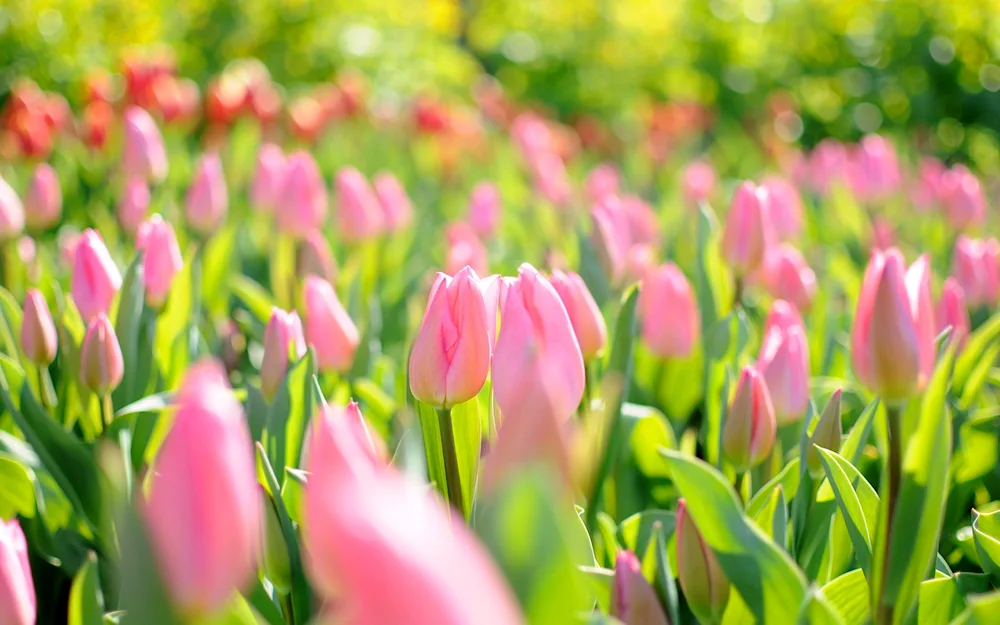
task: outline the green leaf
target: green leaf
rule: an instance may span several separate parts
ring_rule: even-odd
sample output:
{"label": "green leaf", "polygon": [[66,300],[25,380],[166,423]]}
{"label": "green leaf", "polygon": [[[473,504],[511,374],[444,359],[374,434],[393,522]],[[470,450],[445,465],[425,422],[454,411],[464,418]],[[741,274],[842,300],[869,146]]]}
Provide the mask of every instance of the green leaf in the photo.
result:
{"label": "green leaf", "polygon": [[846,625],[865,625],[869,620],[869,594],[868,585],[864,573],[861,569],[855,569],[836,578],[823,586],[823,593],[831,604],[841,617]]}
{"label": "green leaf", "polygon": [[869,438],[880,402],[877,398],[866,406],[844,441],[839,452],[842,457],[848,460],[850,464],[855,465],[860,461],[865,445]]}
{"label": "green leaf", "polygon": [[670,466],[675,485],[687,502],[687,507],[694,523],[699,529],[706,544],[714,550],[725,573],[759,622],[794,622],[806,593],[806,579],[785,551],[776,545],[742,513],[738,499],[729,484],[719,472],[702,460],[664,449],[663,454]]}
{"label": "green leaf", "polygon": [[805,599],[800,609],[798,620],[799,625],[844,625],[844,620],[834,606],[819,588],[813,586],[808,589]]}
{"label": "green leaf", "polygon": [[995,511],[988,513],[980,513],[974,510],[974,518],[972,524],[972,530],[975,548],[981,565],[985,572],[990,573],[996,579],[1000,580],[1000,511]]}
{"label": "green leaf", "polygon": [[844,520],[859,564],[866,577],[869,573],[872,560],[872,532],[875,527],[877,507],[866,511],[855,488],[861,488],[862,482],[871,492],[871,497],[876,497],[874,502],[877,506],[877,496],[861,474],[845,459],[835,452],[816,446],[827,477],[827,483],[831,487]]}
{"label": "green leaf", "polygon": [[771,491],[766,501],[761,507],[757,514],[752,517],[757,526],[777,545],[782,547],[786,546],[788,513],[783,491],[780,485]]}
{"label": "green leaf", "polygon": [[272,310],[275,305],[269,293],[260,284],[241,274],[237,274],[230,281],[230,287],[234,295],[242,301],[250,312],[262,323],[266,324],[270,319]]}
{"label": "green leaf", "polygon": [[169,408],[173,400],[174,393],[169,391],[159,392],[137,400],[123,407],[116,411],[115,416],[117,418],[135,414],[157,412],[161,412]]}
{"label": "green leaf", "polygon": [[269,407],[265,430],[262,439],[271,465],[282,471],[287,467],[298,468],[302,445],[307,425],[312,413],[312,397],[313,353],[310,349],[300,360],[292,365]]}
{"label": "green leaf", "polygon": [[669,422],[663,414],[654,408],[631,403],[624,403],[622,409],[622,418],[631,423],[629,441],[636,464],[641,472],[648,477],[667,477],[662,460],[659,454],[659,448],[676,449],[677,445],[675,436]]}
{"label": "green leaf", "polygon": [[255,580],[251,587],[246,599],[255,611],[266,621],[267,625],[286,625],[279,608],[267,593],[259,580]]}
{"label": "green leaf", "polygon": [[227,312],[227,302],[230,292],[231,281],[229,280],[236,251],[237,235],[242,222],[234,222],[224,228],[204,245],[203,251],[201,295],[209,312],[216,316],[221,316]]}
{"label": "green leaf", "polygon": [[649,548],[655,550],[656,575],[654,581],[653,586],[666,610],[670,623],[679,623],[679,603],[674,576],[668,554],[667,546],[668,542],[667,532],[658,522],[653,529],[655,540],[651,542]]}
{"label": "green leaf", "polygon": [[150,354],[140,354],[140,337],[142,314],[145,296],[142,273],[143,269],[143,254],[140,250],[126,270],[119,294],[115,331],[121,348],[124,366],[124,375],[120,384],[112,393],[114,406],[122,407],[138,399],[145,388],[146,380],[139,379],[140,368],[139,363],[141,356]]}
{"label": "green leaf", "polygon": [[125,504],[120,507],[117,525],[122,553],[128,556],[121,559],[121,583],[120,608],[124,609],[126,615],[121,620],[123,624],[148,625],[182,625],[183,621],[173,611],[153,550],[145,525],[131,506]]}
{"label": "green leaf", "polygon": [[963,351],[955,360],[954,381],[954,387],[964,393],[964,389],[977,365],[982,361],[987,350],[996,345],[997,340],[1000,339],[1000,312],[993,315],[990,319],[967,337]]}
{"label": "green leaf", "polygon": [[650,543],[655,537],[653,530],[655,525],[659,523],[667,537],[673,534],[675,526],[675,515],[674,511],[656,510],[649,510],[632,515],[620,524],[618,531],[621,545],[639,556],[645,553]]}
{"label": "green leaf", "polygon": [[918,625],[946,625],[964,609],[965,603],[953,578],[947,577],[924,581],[920,584],[917,620]]}
{"label": "green leaf", "polygon": [[463,513],[466,519],[470,518],[475,497],[482,440],[481,435],[481,421],[479,413],[479,401],[474,397],[468,401],[453,407],[451,414],[455,436],[456,451],[458,458],[463,499],[465,506]]}
{"label": "green leaf", "polygon": [[755,518],[769,501],[773,491],[779,488],[786,493],[796,493],[799,487],[800,477],[800,460],[796,457],[783,467],[781,471],[757,491],[751,499],[746,508],[746,512],[749,517]]}
{"label": "green leaf", "polygon": [[68,616],[68,625],[103,625],[103,596],[101,592],[98,571],[98,563],[96,554],[90,552],[84,565],[74,577],[70,592]]}
{"label": "green leaf", "polygon": [[35,515],[35,486],[29,469],[13,457],[5,454],[0,454],[0,519],[9,520],[18,514],[28,519]]}

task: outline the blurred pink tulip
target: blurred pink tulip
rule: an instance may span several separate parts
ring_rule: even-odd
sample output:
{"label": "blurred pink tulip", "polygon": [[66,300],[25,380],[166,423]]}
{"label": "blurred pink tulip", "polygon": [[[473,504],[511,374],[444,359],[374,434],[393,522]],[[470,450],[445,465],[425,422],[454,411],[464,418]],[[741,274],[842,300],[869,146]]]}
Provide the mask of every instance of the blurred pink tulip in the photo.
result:
{"label": "blurred pink tulip", "polygon": [[304,240],[300,243],[297,260],[297,272],[298,276],[316,275],[331,283],[337,278],[337,266],[329,243],[323,233],[318,230],[314,230],[307,234]]}
{"label": "blurred pink tulip", "polygon": [[471,191],[467,214],[468,222],[479,236],[487,238],[494,236],[501,213],[501,200],[499,190],[492,182],[480,182]]}
{"label": "blurred pink tulip", "polygon": [[478,274],[488,272],[488,255],[485,247],[470,224],[463,221],[450,223],[446,229],[446,237],[448,245],[445,266],[445,271],[450,274],[457,274],[464,266],[469,266]]}
{"label": "blurred pink tulip", "polygon": [[896,232],[895,227],[891,221],[881,216],[877,216],[873,218],[872,227],[872,249],[883,250],[887,250],[897,245],[898,238]]}
{"label": "blurred pink tulip", "polygon": [[518,115],[511,124],[510,131],[511,137],[521,150],[522,155],[529,160],[541,152],[547,152],[552,150],[554,141],[551,130],[544,120],[535,113],[528,112]]}
{"label": "blurred pink tulip", "polygon": [[564,162],[559,155],[553,152],[540,152],[531,161],[531,168],[536,189],[544,199],[558,209],[565,209],[572,198],[572,190]]}
{"label": "blurred pink tulip", "polygon": [[770,216],[770,221],[777,239],[783,241],[797,238],[801,232],[803,216],[802,202],[798,190],[786,179],[775,175],[764,179],[761,186],[767,191]]}
{"label": "blurred pink tulip", "polygon": [[935,316],[937,324],[936,331],[939,333],[950,327],[952,331],[950,341],[961,349],[970,331],[970,321],[964,293],[958,282],[953,278],[948,278],[944,283],[942,293],[936,309]]}
{"label": "blurred pink tulip", "polygon": [[326,221],[328,209],[328,194],[318,167],[311,154],[303,149],[288,155],[274,207],[277,228],[285,234],[297,238],[302,238],[311,232],[322,228]]}
{"label": "blurred pink tulip", "polygon": [[466,266],[452,278],[440,272],[431,289],[423,320],[411,351],[409,363],[410,387],[414,397],[425,403],[438,408],[450,407],[464,402],[476,396],[486,380],[490,366],[490,342],[487,312],[484,297],[475,272]]}
{"label": "blurred pink tulip", "polygon": [[685,358],[690,356],[700,337],[700,318],[693,290],[681,270],[673,263],[666,263],[651,270],[645,277],[641,287],[637,309],[641,325],[641,337],[651,352],[663,358]]}
{"label": "blurred pink tulip", "polygon": [[29,288],[26,293],[20,337],[22,349],[30,362],[41,367],[49,365],[55,358],[58,342],[57,332],[48,306],[43,294],[37,288]]}
{"label": "blurred pink tulip", "polygon": [[750,469],[764,461],[770,453],[775,441],[776,431],[776,418],[771,396],[766,381],[756,367],[747,365],[742,369],[737,388],[727,411],[722,433],[722,451],[726,459],[741,473]]}
{"label": "blurred pink tulip", "polygon": [[502,323],[494,352],[492,381],[496,402],[504,414],[524,413],[538,415],[550,412],[558,419],[562,420],[570,417],[582,399],[585,382],[583,357],[567,312],[553,286],[529,264],[521,264],[518,278],[511,281],[502,304]]}
{"label": "blurred pink tulip", "polygon": [[286,169],[286,157],[280,146],[270,143],[265,143],[260,148],[257,155],[256,165],[249,192],[250,202],[254,209],[263,212],[274,212],[282,203],[282,191]]}
{"label": "blurred pink tulip", "polygon": [[917,178],[910,186],[910,199],[915,208],[922,212],[927,210],[939,204],[942,199],[942,180],[948,170],[941,161],[933,157],[923,157],[920,161]]}
{"label": "blurred pink tulip", "polygon": [[125,182],[122,196],[117,209],[117,215],[119,223],[130,236],[134,236],[145,219],[151,200],[151,194],[146,182],[140,178],[131,178]]}
{"label": "blurred pink tulip", "polygon": [[159,309],[167,299],[175,277],[183,267],[183,260],[173,227],[158,214],[154,215],[139,227],[136,240],[136,250],[144,250],[143,263],[143,280],[147,303],[151,308]]}
{"label": "blurred pink tulip", "polygon": [[216,614],[253,578],[261,526],[256,470],[249,431],[241,404],[233,393],[221,363],[206,359],[187,370],[177,395],[173,422],[156,457],[144,510],[152,546],[171,597],[184,616],[191,620]]}
{"label": "blurred pink tulip", "polygon": [[827,195],[834,185],[843,183],[844,176],[847,168],[848,158],[846,146],[842,143],[835,139],[827,138],[818,143],[809,156],[808,164],[810,184],[814,191],[822,195]]}
{"label": "blurred pink tulip", "polygon": [[853,152],[848,162],[847,181],[855,197],[862,202],[880,201],[898,191],[901,183],[901,173],[895,148],[891,142],[881,135],[870,134],[863,137]]}
{"label": "blurred pink tulip", "polygon": [[304,279],[304,300],[305,308],[304,323],[306,340],[315,350],[318,370],[323,371],[345,372],[350,368],[360,341],[360,336],[357,328],[338,298],[333,286],[329,282],[311,274]]}
{"label": "blurred pink tulip", "polygon": [[978,177],[963,165],[955,165],[941,177],[940,192],[946,216],[954,229],[960,232],[982,225],[985,221],[987,216],[986,199]]}
{"label": "blurred pink tulip", "polygon": [[381,234],[385,226],[382,211],[377,198],[368,181],[362,173],[353,167],[342,167],[336,176],[338,232],[343,240],[349,243],[355,243],[370,239]]}
{"label": "blurred pink tulip", "polygon": [[701,202],[708,201],[713,194],[717,184],[717,176],[715,170],[708,162],[701,160],[696,160],[687,165],[683,170],[681,187],[685,202],[693,207]]}
{"label": "blurred pink tulip", "polygon": [[15,190],[0,176],[0,241],[6,241],[17,237],[23,232],[25,225],[25,209]]}
{"label": "blurred pink tulip", "polygon": [[36,595],[28,555],[27,541],[18,520],[15,518],[8,521],[0,520],[0,623],[7,625],[35,625],[37,614]]}
{"label": "blurred pink tulip", "polygon": [[120,384],[124,374],[123,356],[114,328],[105,313],[100,313],[89,322],[81,348],[80,374],[82,382],[87,389],[99,396],[106,396]]}
{"label": "blurred pink tulip", "polygon": [[[763,377],[771,397],[778,426],[799,420],[805,414],[809,400],[809,366],[808,345],[804,327],[799,323],[770,323],[762,343],[756,366]],[[779,306],[785,303],[780,300],[774,303]]]}
{"label": "blurred pink tulip", "polygon": [[723,571],[713,550],[706,545],[687,508],[686,499],[680,498],[676,513],[676,527],[677,577],[685,599],[699,622],[712,623],[720,622],[729,600],[730,592],[730,582]]}
{"label": "blurred pink tulip", "polygon": [[771,247],[766,255],[763,267],[763,282],[768,291],[773,297],[790,301],[800,310],[809,310],[817,292],[817,283],[815,274],[797,248],[789,243]]}
{"label": "blurred pink tulip", "polygon": [[590,202],[597,202],[607,196],[618,195],[620,190],[621,178],[621,174],[615,165],[611,163],[600,163],[589,172],[584,182],[584,188],[587,198]]}
{"label": "blurred pink tulip", "polygon": [[631,246],[629,227],[627,217],[622,210],[620,200],[615,197],[609,197],[596,204],[591,211],[592,224],[591,241],[600,260],[611,282],[616,284],[623,278],[627,254]]}
{"label": "blurred pink tulip", "polygon": [[653,208],[643,199],[634,195],[623,195],[620,200],[620,205],[625,217],[628,228],[629,246],[638,245],[656,245],[660,237],[658,218]]}
{"label": "blurred pink tulip", "polygon": [[769,198],[767,190],[750,182],[743,182],[736,192],[726,218],[721,244],[722,254],[737,277],[745,277],[761,265],[771,241],[771,227],[769,211]]}
{"label": "blurred pink tulip", "polygon": [[167,156],[161,133],[152,117],[143,109],[133,105],[125,111],[124,121],[123,172],[127,178],[139,178],[155,183],[163,181],[168,173]]}
{"label": "blurred pink tulip", "polygon": [[774,301],[766,317],[763,329],[763,335],[765,336],[770,332],[772,328],[776,327],[787,333],[791,328],[796,326],[804,328],[804,324],[799,310],[793,305],[787,301],[779,300]]}
{"label": "blurred pink tulip", "polygon": [[550,280],[564,306],[568,314],[585,360],[590,360],[598,356],[607,344],[607,331],[604,318],[592,295],[581,277],[576,272],[564,273],[556,269]]}
{"label": "blurred pink tulip", "polygon": [[377,433],[373,433],[367,421],[363,416],[357,402],[351,400],[344,410],[344,416],[348,421],[354,435],[363,450],[367,452],[376,466],[383,467],[388,466],[390,459],[386,444]]}
{"label": "blurred pink tulip", "polygon": [[413,209],[411,201],[405,189],[399,181],[391,172],[380,172],[373,177],[373,184],[374,190],[382,210],[385,227],[388,232],[394,232],[406,228],[413,221]]}
{"label": "blurred pink tulip", "polygon": [[865,273],[858,302],[852,334],[852,363],[858,379],[888,402],[900,402],[924,388],[932,372],[935,358],[935,327],[930,290],[930,269],[928,256],[921,256],[907,271],[902,253],[893,247],[885,252],[877,250],[873,253]]}
{"label": "blurred pink tulip", "polygon": [[107,313],[114,298],[121,286],[122,280],[121,274],[111,257],[99,233],[92,229],[86,229],[74,249],[74,260],[71,287],[73,299],[85,323],[100,313]]}
{"label": "blurred pink tulip", "polygon": [[228,209],[228,192],[220,158],[215,152],[207,152],[201,156],[195,166],[195,174],[186,198],[185,213],[188,224],[194,232],[204,237],[210,236],[219,230],[225,220]]}
{"label": "blurred pink tulip", "polygon": [[996,304],[1000,293],[1000,244],[995,238],[987,239],[972,239],[963,235],[958,238],[955,246],[952,261],[952,271],[955,279],[962,288],[968,305],[972,308],[984,306],[991,307]]}
{"label": "blurred pink tulip", "polygon": [[307,351],[301,320],[296,312],[288,312],[274,307],[264,333],[263,355],[260,367],[261,389],[266,400],[270,401],[285,378],[290,360],[299,360]]}
{"label": "blurred pink tulip", "polygon": [[37,165],[32,175],[24,202],[24,208],[26,224],[28,229],[36,232],[45,230],[58,222],[62,211],[62,192],[56,171],[47,162]]}
{"label": "blurred pink tulip", "polygon": [[[362,625],[405,622],[409,625],[520,625],[525,622],[505,579],[472,533],[462,524],[452,522],[444,508],[428,495],[430,491],[399,474],[394,468],[377,466],[352,432],[352,426],[341,409],[332,408],[322,412],[312,421],[306,467],[310,474],[303,501],[302,536],[307,573],[318,594],[333,601],[331,619]],[[386,595],[387,586],[396,590]]]}
{"label": "blurred pink tulip", "polygon": [[623,550],[618,552],[615,563],[614,586],[611,596],[610,614],[626,625],[668,625],[668,621],[656,593],[643,574],[641,563],[634,553]]}

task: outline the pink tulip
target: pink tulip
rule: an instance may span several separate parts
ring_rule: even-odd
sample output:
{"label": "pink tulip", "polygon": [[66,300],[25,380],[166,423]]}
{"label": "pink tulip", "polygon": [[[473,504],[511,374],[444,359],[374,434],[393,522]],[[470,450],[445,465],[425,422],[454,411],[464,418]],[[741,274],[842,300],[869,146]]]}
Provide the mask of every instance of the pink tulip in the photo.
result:
{"label": "pink tulip", "polygon": [[468,222],[479,236],[487,238],[492,237],[495,233],[500,216],[501,208],[501,200],[499,190],[492,182],[480,182],[472,190],[467,211]]}
{"label": "pink tulip", "polygon": [[872,249],[887,250],[897,245],[898,238],[893,223],[889,220],[881,216],[877,216],[873,219],[872,226]]}
{"label": "pink tulip", "polygon": [[585,382],[583,357],[568,314],[553,286],[529,264],[521,264],[518,278],[511,281],[502,305],[501,327],[494,352],[492,381],[496,402],[504,414],[522,413],[537,415],[549,412],[561,420],[570,417],[582,399]]}
{"label": "pink tulip", "polygon": [[623,275],[625,283],[641,281],[657,266],[656,252],[651,245],[639,245],[637,244],[630,247],[626,253],[623,271]]}
{"label": "pink tulip", "polygon": [[623,277],[627,253],[631,246],[631,241],[627,217],[622,210],[620,200],[614,196],[603,200],[595,205],[591,211],[592,224],[591,241],[600,260],[612,283],[618,283]]}
{"label": "pink tulip", "polygon": [[[804,327],[799,323],[770,323],[763,340],[757,363],[757,370],[762,374],[772,400],[777,424],[782,425],[796,421],[804,415],[809,403],[809,366],[808,345]],[[774,304],[782,304],[781,299]]]}
{"label": "pink tulip", "polygon": [[353,362],[355,352],[360,342],[360,336],[356,326],[340,302],[331,284],[319,277],[311,275],[305,278],[304,289],[305,315],[305,336],[308,343],[315,348],[318,370],[341,372],[348,370]]}
{"label": "pink tulip", "polygon": [[673,263],[665,263],[649,272],[645,277],[640,291],[637,311],[641,322],[641,335],[645,343],[654,354],[664,358],[685,358],[690,356],[700,336],[700,317],[693,291],[683,273]]}
{"label": "pink tulip", "polygon": [[940,192],[946,216],[954,229],[961,232],[983,224],[987,216],[986,199],[979,180],[970,170],[963,165],[956,165],[942,176]]}
{"label": "pink tulip", "polygon": [[727,215],[721,243],[722,253],[737,277],[744,277],[758,268],[763,261],[771,240],[771,227],[768,209],[769,197],[767,190],[750,182],[743,182],[737,190]]}
{"label": "pink tulip", "polygon": [[920,162],[917,179],[911,186],[910,199],[915,208],[923,212],[940,203],[942,199],[942,184],[944,176],[948,170],[940,160],[932,157],[923,157]]}
{"label": "pink tulip", "polygon": [[140,178],[132,178],[126,181],[122,197],[117,210],[118,222],[129,235],[135,235],[138,229],[145,219],[151,200],[151,194],[146,182]]}
{"label": "pink tulip", "polygon": [[80,373],[82,382],[87,389],[102,397],[109,394],[120,384],[124,374],[123,355],[113,326],[104,313],[100,313],[89,322],[81,348],[81,356]]}
{"label": "pink tulip", "polygon": [[775,327],[786,333],[793,327],[805,328],[800,312],[795,306],[788,302],[783,300],[776,300],[773,303],[766,317],[763,329],[763,335],[765,336]]}
{"label": "pink tulip", "polygon": [[770,220],[777,240],[788,240],[797,238],[802,230],[803,211],[801,199],[797,189],[785,178],[774,176],[764,179],[761,186],[767,191],[769,202]]}
{"label": "pink tulip", "polygon": [[147,303],[151,308],[158,309],[164,304],[169,293],[175,277],[183,267],[183,260],[173,227],[158,214],[154,215],[139,227],[136,242],[136,250],[144,250],[143,263],[143,280]]}
{"label": "pink tulip", "polygon": [[300,244],[297,261],[297,275],[301,276],[310,275],[316,275],[331,283],[337,278],[337,266],[330,246],[323,233],[318,230],[314,230],[307,234],[304,240]]}
{"label": "pink tulip", "polygon": [[394,232],[405,228],[413,221],[413,210],[411,201],[404,188],[396,177],[388,172],[382,172],[375,175],[373,179],[373,187],[381,207],[387,232]]}
{"label": "pink tulip", "polygon": [[490,365],[490,342],[487,312],[484,297],[475,272],[467,266],[452,278],[439,272],[431,290],[422,323],[410,355],[409,366],[410,387],[414,397],[427,404],[440,408],[450,407],[464,402],[476,396],[486,380]]}
{"label": "pink tulip", "polygon": [[528,112],[518,115],[511,124],[510,131],[511,137],[520,149],[523,156],[529,160],[539,153],[551,151],[554,143],[551,130],[544,120],[535,113]]}
{"label": "pink tulip", "polygon": [[641,563],[634,553],[622,550],[618,552],[615,563],[614,587],[612,592],[610,613],[625,625],[668,625],[668,621],[656,593],[643,574]]}
{"label": "pink tulip", "polygon": [[328,195],[319,169],[311,154],[302,149],[289,155],[285,167],[274,206],[276,224],[280,231],[295,238],[302,238],[314,230],[321,229],[326,221],[328,206]]}
{"label": "pink tulip", "polygon": [[0,176],[0,241],[6,241],[17,237],[23,232],[25,224],[25,209],[15,190]]}
{"label": "pink tulip", "polygon": [[354,243],[373,238],[382,233],[385,224],[379,202],[367,180],[361,172],[352,167],[343,167],[337,173],[335,183],[337,192],[338,220],[339,234],[345,242]]}
{"label": "pink tulip", "polygon": [[446,261],[444,265],[447,273],[456,274],[467,265],[477,273],[487,273],[488,269],[487,250],[470,224],[460,221],[448,225],[446,229],[446,237],[448,245]]}
{"label": "pink tulip", "polygon": [[952,331],[950,341],[961,349],[970,331],[970,321],[964,293],[958,282],[953,278],[948,278],[944,283],[942,293],[936,309],[935,316],[937,323],[936,331],[939,333],[950,327]]}
{"label": "pink tulip", "polygon": [[847,174],[847,181],[855,197],[862,202],[867,202],[883,200],[897,191],[901,183],[901,173],[895,148],[889,140],[877,134],[869,134],[862,138],[848,163]]}
{"label": "pink tulip", "polygon": [[266,399],[270,401],[285,378],[290,360],[299,360],[307,351],[301,320],[296,312],[287,312],[274,306],[268,325],[265,330],[263,355],[260,367],[261,389]]}
{"label": "pink tulip", "polygon": [[957,282],[962,288],[968,305],[973,308],[984,306],[991,307],[996,304],[1000,290],[1000,243],[995,239],[972,239],[963,235],[958,238],[954,250],[952,262],[952,272]]}
{"label": "pink tulip", "polygon": [[29,288],[26,294],[20,338],[22,348],[29,361],[41,367],[49,365],[55,358],[58,343],[57,332],[48,306],[43,294],[37,288]]}
{"label": "pink tulip", "polygon": [[188,223],[194,232],[204,237],[211,236],[223,225],[228,209],[228,192],[220,158],[214,152],[208,152],[202,155],[195,166],[195,175],[186,197],[185,214]]}
{"label": "pink tulip", "polygon": [[593,168],[588,174],[584,182],[584,190],[588,199],[592,202],[597,202],[607,196],[618,195],[620,189],[621,179],[621,174],[615,165],[610,163],[601,163]]}
{"label": "pink tulip", "polygon": [[171,598],[189,620],[218,613],[255,574],[254,564],[261,528],[256,470],[249,431],[241,404],[233,393],[220,362],[205,360],[188,369],[177,395],[173,423],[156,457],[144,511],[152,545]]}
{"label": "pink tulip", "polygon": [[603,315],[582,278],[573,271],[568,274],[555,270],[550,280],[569,316],[575,334],[585,360],[592,360],[603,350],[607,342],[607,330]]}
{"label": "pink tulip", "polygon": [[266,143],[261,146],[258,152],[255,170],[249,193],[251,205],[257,210],[263,212],[272,212],[282,205],[282,191],[286,169],[286,157],[280,146],[270,143]]}
{"label": "pink tulip", "polygon": [[708,162],[701,160],[696,160],[687,165],[683,171],[682,178],[682,191],[685,202],[693,207],[701,202],[706,201],[711,197],[717,184],[717,176],[713,167]]}
{"label": "pink tulip", "polygon": [[317,593],[333,602],[331,618],[357,624],[404,623],[411,625],[521,625],[524,621],[506,581],[472,533],[464,525],[453,523],[442,506],[430,497],[427,489],[406,479],[393,468],[377,467],[358,440],[341,410],[333,408],[319,413],[311,428],[306,467],[310,474],[303,501],[302,536],[307,573]]}
{"label": "pink tulip", "polygon": [[753,366],[745,366],[742,370],[736,392],[729,406],[722,432],[722,451],[726,459],[741,473],[750,469],[764,461],[770,453],[775,440],[776,430],[776,417],[767,383],[759,371]]}
{"label": "pink tulip", "polygon": [[788,242],[770,248],[765,257],[763,268],[763,282],[768,291],[773,297],[790,301],[801,310],[809,310],[817,292],[817,283],[815,274],[797,248]]}
{"label": "pink tulip", "polygon": [[24,208],[26,223],[29,230],[36,231],[43,231],[57,223],[62,211],[62,195],[58,176],[54,169],[45,162],[37,165],[32,175],[24,202]]}
{"label": "pink tulip", "polygon": [[139,178],[156,183],[165,179],[168,169],[168,162],[162,136],[154,120],[144,109],[132,105],[126,110],[124,119],[125,123],[122,167],[126,178]]}
{"label": "pink tulip", "polygon": [[627,225],[630,246],[635,245],[656,245],[660,237],[658,218],[653,208],[640,197],[632,195],[623,195],[620,200],[621,209],[624,214]]}
{"label": "pink tulip", "polygon": [[714,551],[706,544],[687,509],[686,500],[682,497],[678,502],[675,534],[677,557],[677,578],[687,603],[700,622],[711,623],[720,622],[730,597],[730,583],[718,561]]}
{"label": "pink tulip", "polygon": [[935,357],[935,328],[930,291],[930,274],[929,259],[926,255],[921,257],[906,271],[903,255],[893,247],[885,252],[878,250],[874,252],[866,270],[857,307],[852,335],[852,360],[855,373],[861,382],[890,402],[900,402],[924,388],[933,370]]}
{"label": "pink tulip", "polygon": [[36,597],[28,555],[27,542],[17,518],[6,521],[0,520],[0,623],[7,625],[35,625],[37,614]]}
{"label": "pink tulip", "polygon": [[835,139],[828,138],[819,142],[810,155],[808,164],[810,184],[814,191],[822,195],[827,195],[831,190],[833,185],[842,183],[847,167],[848,158],[846,146]]}
{"label": "pink tulip", "polygon": [[386,444],[378,434],[372,432],[367,420],[363,416],[357,403],[351,400],[344,410],[344,416],[348,421],[356,439],[360,444],[361,448],[368,453],[375,466],[384,467],[389,466],[390,458]]}
{"label": "pink tulip", "polygon": [[122,276],[99,234],[94,229],[86,229],[75,247],[71,291],[76,306],[85,322],[99,314],[108,312],[112,302],[122,284]]}
{"label": "pink tulip", "polygon": [[543,152],[536,155],[531,161],[531,168],[536,189],[543,198],[555,207],[561,209],[565,208],[571,200],[572,192],[570,181],[563,162],[559,155],[553,152]]}

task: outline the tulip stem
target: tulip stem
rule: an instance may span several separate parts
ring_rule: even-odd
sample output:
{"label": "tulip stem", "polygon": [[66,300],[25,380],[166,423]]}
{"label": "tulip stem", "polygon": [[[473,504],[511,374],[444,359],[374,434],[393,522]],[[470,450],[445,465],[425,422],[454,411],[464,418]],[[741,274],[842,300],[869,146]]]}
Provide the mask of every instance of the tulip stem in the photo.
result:
{"label": "tulip stem", "polygon": [[742,504],[743,502],[744,504],[742,492],[743,483],[747,472],[737,472],[734,482],[734,487],[738,497]]}
{"label": "tulip stem", "polygon": [[38,394],[40,403],[43,409],[47,412],[50,410],[50,406],[48,406],[47,397],[45,390],[45,379],[44,377],[46,368],[40,365],[37,368],[37,372]]}
{"label": "tulip stem", "polygon": [[285,622],[291,625],[294,623],[294,612],[293,603],[291,599],[291,593],[278,593],[279,595],[282,611],[284,616]]}
{"label": "tulip stem", "polygon": [[113,419],[113,408],[111,394],[109,393],[104,395],[100,399],[101,405],[103,426],[105,430],[110,426]]}
{"label": "tulip stem", "polygon": [[[901,444],[902,430],[901,423],[902,405],[887,405],[889,451],[887,461],[888,476],[886,497],[887,505],[887,527],[884,546],[883,571],[888,570],[893,525],[900,488],[901,472]],[[884,624],[891,625],[893,621],[894,606],[885,604],[881,600],[878,609],[876,622],[880,625]]]}
{"label": "tulip stem", "polygon": [[734,283],[734,294],[732,310],[735,311],[741,307],[744,289],[744,282],[742,277],[736,277]]}
{"label": "tulip stem", "polygon": [[441,441],[446,483],[445,490],[449,503],[464,515],[464,505],[460,473],[455,439],[454,426],[451,408],[442,408],[437,411]]}

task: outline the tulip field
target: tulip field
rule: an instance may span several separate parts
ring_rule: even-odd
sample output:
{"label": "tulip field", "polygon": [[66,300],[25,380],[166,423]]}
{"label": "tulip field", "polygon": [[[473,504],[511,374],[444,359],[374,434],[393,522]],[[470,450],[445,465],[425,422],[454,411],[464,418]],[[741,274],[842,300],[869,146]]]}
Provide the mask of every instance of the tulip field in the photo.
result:
{"label": "tulip field", "polygon": [[161,48],[91,72],[68,99],[33,75],[17,78],[0,101],[0,625],[448,625],[675,624],[984,625],[1000,622],[1000,258],[997,172],[897,125],[839,140],[780,131],[803,121],[787,102],[740,126],[708,105],[675,99],[630,104],[629,124],[569,116],[509,91],[486,74],[463,86],[462,96],[387,98],[379,77],[346,67],[305,89],[286,90],[260,61],[236,61],[206,82],[186,77]]}

